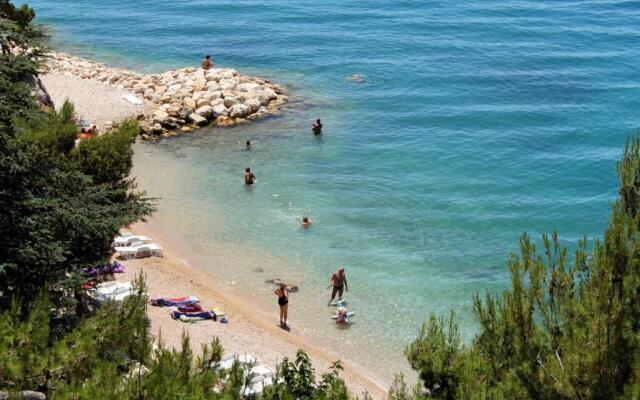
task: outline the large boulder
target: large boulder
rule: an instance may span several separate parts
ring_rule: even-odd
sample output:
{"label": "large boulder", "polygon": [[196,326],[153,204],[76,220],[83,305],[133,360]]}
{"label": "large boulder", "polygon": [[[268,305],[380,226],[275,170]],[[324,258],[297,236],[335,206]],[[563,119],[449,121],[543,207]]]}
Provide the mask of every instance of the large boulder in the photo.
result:
{"label": "large boulder", "polygon": [[196,114],[202,117],[209,119],[212,117],[213,112],[213,108],[209,105],[207,104],[196,109],[195,114]]}
{"label": "large boulder", "polygon": [[153,118],[153,123],[157,123],[161,124],[166,121],[169,117],[169,114],[165,111],[161,109],[154,111]]}
{"label": "large boulder", "polygon": [[190,114],[188,118],[190,119],[189,120],[199,126],[203,126],[207,124],[207,119],[195,113]]}
{"label": "large boulder", "polygon": [[246,83],[242,83],[236,86],[236,90],[243,92],[248,92],[260,89],[260,85],[257,84],[252,82],[248,82]]}
{"label": "large boulder", "polygon": [[249,107],[251,113],[257,112],[260,107],[261,107],[261,103],[258,99],[254,98],[249,98],[251,99],[246,100],[244,104],[248,107]]}
{"label": "large boulder", "polygon": [[221,91],[222,90],[227,90],[234,89],[236,86],[236,82],[230,79],[224,79],[220,81],[218,85]]}
{"label": "large boulder", "polygon": [[229,108],[233,107],[233,106],[241,103],[241,101],[239,98],[235,97],[229,97],[225,96],[224,101],[224,105]]}
{"label": "large boulder", "polygon": [[178,121],[176,118],[170,117],[161,123],[162,127],[169,130],[174,130],[178,129],[179,125]]}
{"label": "large boulder", "polygon": [[249,115],[251,112],[250,108],[247,105],[243,104],[235,104],[230,108],[229,112],[229,116],[233,118],[243,118]]}
{"label": "large boulder", "polygon": [[205,96],[208,92],[204,90],[200,91],[195,91],[191,97],[193,100],[197,101]]}
{"label": "large boulder", "polygon": [[273,100],[277,99],[277,94],[273,89],[266,87],[268,88],[264,88],[262,92],[269,100]]}
{"label": "large boulder", "polygon": [[156,123],[151,127],[150,132],[151,133],[154,135],[160,135],[163,133],[163,129],[161,125],[162,124]]}
{"label": "large boulder", "polygon": [[202,98],[196,101],[196,107],[200,107],[211,104],[210,103],[210,100]]}
{"label": "large boulder", "polygon": [[217,71],[211,71],[206,74],[205,78],[207,82],[218,82],[220,79],[221,78]]}
{"label": "large boulder", "polygon": [[197,107],[196,101],[190,98],[186,98],[185,100],[184,98],[184,105],[189,108],[194,109]]}
{"label": "large boulder", "polygon": [[207,81],[203,78],[199,78],[194,81],[192,87],[193,85],[194,90],[197,91],[206,90],[207,88]]}
{"label": "large boulder", "polygon": [[186,120],[190,117],[188,116],[193,113],[193,110],[190,108],[186,107],[182,107],[179,111],[178,113],[178,117],[183,120]]}
{"label": "large boulder", "polygon": [[218,104],[212,107],[214,117],[223,116],[228,116],[229,114],[229,110],[223,105],[225,104]]}

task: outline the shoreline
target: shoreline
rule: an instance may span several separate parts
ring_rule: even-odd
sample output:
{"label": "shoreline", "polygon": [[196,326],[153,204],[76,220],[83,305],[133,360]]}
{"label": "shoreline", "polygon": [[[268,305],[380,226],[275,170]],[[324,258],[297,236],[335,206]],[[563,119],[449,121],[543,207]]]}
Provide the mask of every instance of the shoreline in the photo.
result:
{"label": "shoreline", "polygon": [[193,324],[187,324],[170,319],[170,309],[150,306],[147,312],[151,322],[151,334],[157,338],[161,336],[164,343],[169,347],[180,346],[182,332],[188,332],[192,349],[197,353],[201,344],[209,343],[214,336],[218,337],[226,353],[254,353],[260,361],[273,367],[285,357],[293,358],[298,349],[304,349],[311,359],[318,377],[339,359],[344,369],[341,374],[351,392],[359,396],[365,391],[377,400],[387,398],[387,387],[368,374],[366,370],[348,360],[340,359],[338,354],[315,343],[306,335],[298,330],[284,331],[277,324],[277,311],[274,298],[274,307],[272,312],[266,312],[248,299],[243,299],[242,294],[227,285],[213,273],[190,263],[189,259],[170,243],[161,232],[146,223],[137,223],[130,228],[134,232],[148,236],[163,247],[164,257],[124,261],[127,268],[125,273],[116,275],[117,280],[133,280],[138,272],[144,272],[150,297],[192,295],[198,297],[205,309],[218,307],[224,310],[230,322],[226,325],[205,321]]}
{"label": "shoreline", "polygon": [[[149,296],[171,296],[194,295],[200,298],[205,308],[220,307],[228,313],[230,321],[228,325],[208,323],[186,324],[171,319],[167,308],[148,307],[148,315],[151,321],[151,334],[160,338],[169,346],[179,346],[183,331],[189,333],[193,350],[197,353],[201,344],[209,343],[214,336],[218,336],[226,352],[244,353],[254,353],[262,363],[266,363],[273,367],[286,356],[293,359],[297,350],[301,348],[307,352],[312,360],[318,377],[340,358],[338,352],[313,341],[311,337],[295,327],[292,332],[283,331],[278,325],[275,298],[273,311],[262,310],[254,299],[243,298],[242,292],[224,284],[215,273],[198,266],[197,262],[189,263],[189,257],[182,257],[183,253],[188,255],[191,250],[178,251],[160,229],[153,229],[151,224],[140,223],[131,227],[135,232],[148,235],[165,249],[165,258],[156,258],[126,261],[127,272],[116,276],[118,280],[132,280],[139,271],[146,273]],[[125,119],[134,118],[144,121],[156,105],[145,98],[142,105],[132,105],[121,98],[127,91],[99,80],[80,77],[70,73],[54,72],[40,76],[57,109],[67,97],[76,107],[76,112],[84,118],[91,118],[101,130],[107,130]],[[351,392],[360,396],[365,390],[375,398],[387,398],[387,389],[385,384],[373,377],[372,373],[351,361],[341,359],[344,370],[341,374]],[[162,137],[174,136],[163,131]]]}

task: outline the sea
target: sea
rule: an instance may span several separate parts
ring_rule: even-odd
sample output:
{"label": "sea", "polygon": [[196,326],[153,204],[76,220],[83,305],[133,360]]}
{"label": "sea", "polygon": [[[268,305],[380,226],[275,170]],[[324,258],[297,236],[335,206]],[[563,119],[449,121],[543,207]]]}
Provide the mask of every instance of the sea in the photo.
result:
{"label": "sea", "polygon": [[[290,327],[387,383],[399,372],[410,371],[403,353],[430,315],[446,316],[455,311],[463,339],[469,343],[479,328],[473,314],[473,296],[500,292],[510,286],[507,262],[525,231],[539,245],[543,234],[557,231],[562,244],[572,250],[582,237],[597,239],[606,225],[610,206],[617,194],[616,165],[628,137],[640,126],[640,2],[617,0],[480,0],[472,1],[408,0],[312,1],[264,0],[38,0],[27,3],[35,8],[38,22],[49,25],[54,45],[62,50],[112,65],[153,73],[189,65],[198,66],[205,54],[211,54],[216,65],[235,68],[246,74],[262,76],[287,87],[290,100],[280,115],[234,128],[212,128],[157,142],[135,144],[134,171],[139,188],[157,199],[158,210],[149,222],[189,253],[189,264],[208,271],[277,321],[277,304],[269,279],[280,278],[299,285],[299,292],[291,294]],[[356,313],[347,329],[337,327],[327,306],[329,277],[342,265],[346,270],[350,290],[345,294],[349,310]],[[243,185],[243,168],[252,167],[258,181],[250,190]],[[319,117],[324,125],[322,137],[313,136],[310,124]],[[300,228],[304,215],[313,221],[310,230]],[[348,78],[361,74],[362,83]]]}

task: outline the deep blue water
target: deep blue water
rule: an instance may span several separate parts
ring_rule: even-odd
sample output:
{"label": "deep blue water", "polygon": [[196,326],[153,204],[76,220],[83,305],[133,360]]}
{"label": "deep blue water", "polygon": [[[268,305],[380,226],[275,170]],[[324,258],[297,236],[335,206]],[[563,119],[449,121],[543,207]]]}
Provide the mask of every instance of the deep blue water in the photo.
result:
{"label": "deep blue water", "polygon": [[[340,1],[174,0],[136,1],[57,0],[32,2],[41,21],[55,27],[54,41],[62,48],[114,64],[151,72],[200,62],[203,54],[212,53],[215,63],[271,78],[286,85],[297,102],[283,116],[246,127],[202,133],[139,148],[140,157],[148,161],[160,157],[166,174],[180,176],[154,193],[151,175],[140,175],[141,185],[170,205],[159,211],[191,222],[184,229],[200,232],[199,240],[209,235],[282,257],[311,283],[321,286],[339,263],[348,265],[354,307],[371,315],[381,309],[385,317],[373,324],[362,317],[358,333],[394,345],[407,343],[429,312],[446,313],[452,307],[461,315],[466,335],[474,330],[470,310],[472,293],[507,287],[506,259],[517,248],[519,235],[526,231],[536,238],[557,228],[565,245],[573,246],[582,235],[598,236],[607,221],[609,203],[616,195],[615,165],[627,136],[640,126],[640,3],[632,1]],[[251,164],[260,181],[250,194],[241,187],[242,168]],[[310,134],[311,120],[322,117],[326,130],[320,142]],[[297,226],[302,214],[316,221],[311,231],[302,233]],[[208,212],[224,216],[224,228],[209,227]],[[234,151],[247,137],[255,141],[251,153]],[[175,211],[190,200],[199,207],[198,213]],[[362,85],[344,79],[354,73],[366,76]]]}

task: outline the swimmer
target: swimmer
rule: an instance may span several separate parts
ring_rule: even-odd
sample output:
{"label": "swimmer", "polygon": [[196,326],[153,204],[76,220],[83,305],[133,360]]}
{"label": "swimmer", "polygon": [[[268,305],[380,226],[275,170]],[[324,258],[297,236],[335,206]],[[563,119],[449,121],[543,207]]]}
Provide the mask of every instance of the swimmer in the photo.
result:
{"label": "swimmer", "polygon": [[365,81],[363,75],[359,74],[353,74],[346,78],[347,80],[351,80],[357,83],[364,83]]}
{"label": "swimmer", "polygon": [[315,135],[320,135],[322,132],[322,128],[323,126],[320,119],[317,119],[315,123],[312,124],[312,130]]}
{"label": "swimmer", "polygon": [[253,185],[256,178],[254,174],[251,171],[249,167],[247,167],[246,169],[245,167],[245,172],[244,177],[245,181],[245,185]]}
{"label": "swimmer", "polygon": [[305,229],[310,227],[311,223],[311,222],[308,217],[303,217],[302,221],[302,225]]}

